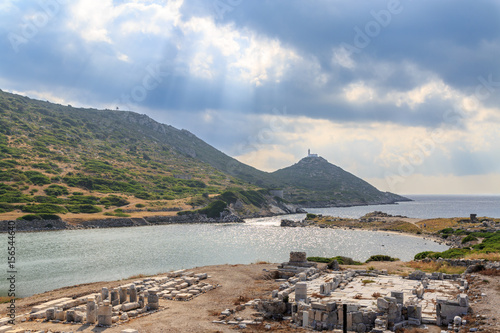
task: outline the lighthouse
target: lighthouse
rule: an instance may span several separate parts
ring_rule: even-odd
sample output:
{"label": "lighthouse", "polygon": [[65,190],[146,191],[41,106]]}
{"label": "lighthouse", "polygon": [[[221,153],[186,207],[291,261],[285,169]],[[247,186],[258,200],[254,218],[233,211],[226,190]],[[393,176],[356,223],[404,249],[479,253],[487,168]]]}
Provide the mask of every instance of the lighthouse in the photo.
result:
{"label": "lighthouse", "polygon": [[318,157],[318,154],[312,154],[310,153],[310,149],[308,149],[308,153],[307,157]]}

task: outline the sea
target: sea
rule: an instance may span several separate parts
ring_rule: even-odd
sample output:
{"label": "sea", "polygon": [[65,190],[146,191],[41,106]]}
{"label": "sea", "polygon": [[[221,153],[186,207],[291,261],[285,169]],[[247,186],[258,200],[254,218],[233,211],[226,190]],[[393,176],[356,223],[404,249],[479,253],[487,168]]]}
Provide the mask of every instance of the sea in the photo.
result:
{"label": "sea", "polygon": [[[289,251],[305,251],[308,256],[346,256],[362,261],[376,254],[386,254],[406,261],[413,259],[415,254],[425,250],[440,251],[447,250],[446,246],[424,238],[384,232],[353,230],[309,228],[283,228],[279,226],[282,218],[298,220],[305,218],[305,213],[264,218],[249,219],[244,223],[212,224],[180,224],[123,228],[54,231],[16,234],[15,288],[17,297],[24,297],[62,287],[91,282],[117,280],[140,274],[156,274],[178,269],[188,269],[201,266],[223,264],[247,264],[262,261],[277,263],[288,261]],[[448,217],[468,217],[472,212],[479,216],[500,217],[500,196],[444,196],[412,195],[408,197],[414,201],[390,205],[377,205],[339,208],[318,208],[306,209],[310,213],[356,218],[373,211],[381,211],[391,214],[419,218]],[[10,286],[5,278],[0,283],[0,296],[5,296]],[[2,234],[4,245],[8,243],[7,234]],[[6,249],[3,255],[3,262],[7,263]]]}

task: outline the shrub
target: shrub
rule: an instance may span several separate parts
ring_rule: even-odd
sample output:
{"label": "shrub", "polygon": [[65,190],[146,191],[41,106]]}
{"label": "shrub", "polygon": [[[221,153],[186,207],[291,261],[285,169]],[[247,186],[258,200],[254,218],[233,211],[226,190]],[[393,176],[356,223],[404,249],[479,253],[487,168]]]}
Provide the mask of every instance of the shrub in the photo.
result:
{"label": "shrub", "polygon": [[53,214],[39,214],[42,219],[47,220],[61,220],[61,217],[57,215]]}
{"label": "shrub", "polygon": [[40,215],[32,214],[28,214],[17,218],[17,220],[24,220],[29,221],[38,220],[42,220],[41,216]]}
{"label": "shrub", "polygon": [[54,214],[63,213],[61,214],[67,213],[67,209],[64,207],[53,204],[36,204],[32,205],[28,205],[20,206],[21,210],[24,212],[33,213],[37,213]]}
{"label": "shrub", "polygon": [[317,217],[317,216],[316,214],[308,213],[307,212],[306,219],[307,220],[311,220]]}
{"label": "shrub", "polygon": [[124,198],[119,196],[113,195],[109,195],[109,196],[102,198],[99,200],[100,204],[104,205],[105,206],[114,206],[119,207],[124,206],[129,204],[130,202],[128,201]]}
{"label": "shrub", "polygon": [[134,206],[137,208],[142,208],[146,207],[144,204],[140,203],[139,203]]}
{"label": "shrub", "polygon": [[329,263],[335,260],[341,265],[362,265],[363,263],[356,261],[351,258],[342,256],[337,256],[335,257],[330,258],[324,257],[307,257],[307,260],[310,261],[322,263]]}
{"label": "shrub", "polygon": [[98,213],[102,211],[102,209],[101,208],[90,204],[82,204],[78,205],[69,205],[65,207],[72,213],[78,214],[79,213],[89,213],[87,214]]}
{"label": "shrub", "polygon": [[68,195],[69,193],[68,189],[64,186],[52,184],[48,188],[44,189],[44,191],[48,196],[52,196],[56,197],[64,195]]}
{"label": "shrub", "polygon": [[14,211],[17,207],[13,205],[8,204],[0,203],[0,213],[4,213],[12,211]]}
{"label": "shrub", "polygon": [[219,218],[221,213],[226,209],[227,205],[224,201],[218,200],[211,203],[206,207],[198,210],[196,212],[207,215],[207,217],[212,218]]}
{"label": "shrub", "polygon": [[426,251],[418,253],[414,256],[414,260],[421,260],[426,258],[435,253],[434,251]]}
{"label": "shrub", "polygon": [[373,261],[397,261],[400,259],[398,258],[394,258],[387,255],[372,255],[367,261],[366,259],[366,263]]}
{"label": "shrub", "polygon": [[25,176],[35,185],[44,185],[52,183],[50,182],[52,181],[48,177],[41,173],[37,171],[27,171],[23,173],[25,174]]}
{"label": "shrub", "polygon": [[469,235],[465,237],[464,237],[461,242],[462,244],[466,244],[465,243],[477,240],[479,239],[473,235]]}

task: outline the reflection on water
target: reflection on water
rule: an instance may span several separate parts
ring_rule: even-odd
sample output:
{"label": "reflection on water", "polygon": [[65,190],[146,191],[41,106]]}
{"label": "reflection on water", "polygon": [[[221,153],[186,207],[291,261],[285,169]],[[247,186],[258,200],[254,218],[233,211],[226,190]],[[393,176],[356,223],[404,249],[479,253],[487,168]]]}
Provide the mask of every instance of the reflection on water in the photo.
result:
{"label": "reflection on water", "polygon": [[[410,261],[415,254],[424,250],[442,251],[447,247],[421,238],[376,232],[311,228],[282,228],[278,226],[282,216],[260,219],[252,219],[243,224],[220,224],[214,225],[202,224],[170,225],[142,227],[30,233],[17,233],[18,254],[17,261],[18,274],[17,279],[17,289],[21,297],[65,286],[88,282],[120,279],[139,274],[152,274],[178,269],[217,264],[245,264],[259,261],[280,262],[287,261],[290,250],[306,251],[309,256],[329,256],[342,255],[365,261],[372,254],[386,254]],[[297,214],[286,218],[303,219],[306,214]],[[6,291],[7,284],[2,280],[1,290]]]}

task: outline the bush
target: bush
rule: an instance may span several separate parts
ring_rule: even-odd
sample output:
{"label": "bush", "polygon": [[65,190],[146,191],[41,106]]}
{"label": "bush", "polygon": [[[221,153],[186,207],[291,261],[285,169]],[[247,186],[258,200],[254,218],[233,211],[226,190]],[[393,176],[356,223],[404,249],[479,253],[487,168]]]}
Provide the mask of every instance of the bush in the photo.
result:
{"label": "bush", "polygon": [[307,257],[307,260],[310,261],[322,263],[329,263],[333,261],[333,260],[337,260],[338,263],[342,265],[362,265],[363,263],[356,261],[351,258],[342,256],[337,256],[332,258],[324,257]]}
{"label": "bush", "polygon": [[36,171],[27,171],[23,173],[25,174],[25,176],[35,185],[44,185],[52,183],[50,182],[52,181],[48,177],[41,173]]}
{"label": "bush", "polygon": [[317,216],[316,214],[308,213],[307,212],[306,219],[307,220],[311,220],[316,218]]}
{"label": "bush", "polygon": [[67,209],[61,206],[56,205],[52,204],[35,204],[33,205],[28,205],[20,206],[21,210],[24,212],[33,213],[37,213],[54,214],[63,213],[61,214],[67,213]]}
{"label": "bush", "polygon": [[49,196],[35,196],[34,199],[35,202],[41,203],[60,204],[64,204],[66,200],[55,197]]}
{"label": "bush", "polygon": [[109,195],[109,196],[102,198],[99,200],[100,204],[101,204],[108,207],[111,206],[121,207],[122,206],[129,205],[127,204],[131,203],[124,198],[119,196],[113,195]]}
{"label": "bush", "polygon": [[17,207],[13,205],[8,204],[0,203],[0,213],[4,213],[12,211],[14,211]]}
{"label": "bush", "polygon": [[98,213],[102,211],[103,210],[99,207],[89,204],[82,204],[78,205],[70,205],[66,206],[68,210],[72,213],[78,214],[79,213],[88,213],[86,214]]}
{"label": "bush", "polygon": [[42,219],[45,220],[61,220],[61,217],[57,215],[53,214],[39,214]]}
{"label": "bush", "polygon": [[477,240],[479,239],[473,235],[469,235],[465,237],[464,237],[461,242],[462,244],[466,244],[465,243]]}
{"label": "bush", "polygon": [[387,255],[372,255],[367,261],[366,259],[366,263],[373,261],[397,261],[400,259],[398,258],[394,258]]}
{"label": "bush", "polygon": [[418,253],[414,256],[414,260],[421,260],[426,258],[435,253],[434,251],[426,251]]}
{"label": "bush", "polygon": [[137,208],[142,208],[146,207],[144,204],[140,203],[139,203],[134,206]]}
{"label": "bush", "polygon": [[40,215],[32,214],[28,214],[17,218],[17,220],[33,221],[34,220],[42,220],[41,216]]}
{"label": "bush", "polygon": [[44,191],[48,196],[52,196],[56,197],[64,195],[68,195],[69,193],[68,189],[64,186],[52,184],[48,188],[44,189]]}
{"label": "bush", "polygon": [[207,215],[207,217],[212,218],[219,218],[221,213],[226,209],[227,205],[224,201],[218,200],[211,203],[206,207],[198,210],[196,212]]}

